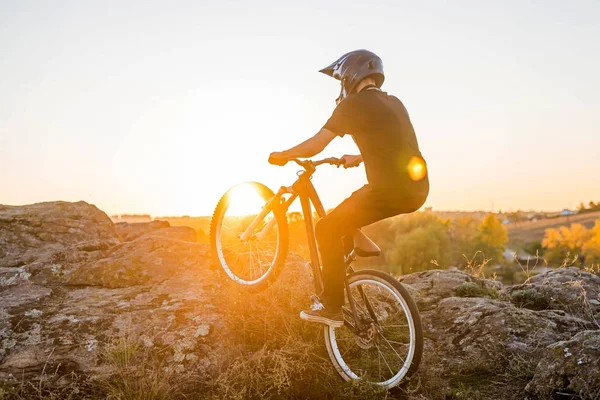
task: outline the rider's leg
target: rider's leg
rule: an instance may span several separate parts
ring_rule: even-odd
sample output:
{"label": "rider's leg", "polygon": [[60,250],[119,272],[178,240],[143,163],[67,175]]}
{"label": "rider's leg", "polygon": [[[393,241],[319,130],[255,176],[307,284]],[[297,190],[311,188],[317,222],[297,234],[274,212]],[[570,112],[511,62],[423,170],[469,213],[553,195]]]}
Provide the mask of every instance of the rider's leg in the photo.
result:
{"label": "rider's leg", "polygon": [[317,222],[316,229],[316,235],[321,256],[324,288],[320,296],[324,306],[323,310],[305,310],[300,313],[300,317],[308,321],[321,323],[336,327],[342,327],[344,320],[341,308],[344,303],[344,277],[345,273],[344,258],[345,253],[342,238],[356,229],[395,215],[416,211],[425,202],[425,197],[414,197],[402,195],[389,190],[376,190],[367,185],[354,193],[326,216]]}
{"label": "rider's leg", "polygon": [[344,257],[346,253],[342,242],[342,238],[356,229],[395,215],[412,212],[419,208],[424,200],[404,196],[390,191],[374,190],[368,184],[354,193],[326,216],[317,222],[316,229],[316,236],[322,261],[323,281],[324,288],[321,298],[326,309],[338,310],[344,303],[344,288],[343,281],[345,273]]}

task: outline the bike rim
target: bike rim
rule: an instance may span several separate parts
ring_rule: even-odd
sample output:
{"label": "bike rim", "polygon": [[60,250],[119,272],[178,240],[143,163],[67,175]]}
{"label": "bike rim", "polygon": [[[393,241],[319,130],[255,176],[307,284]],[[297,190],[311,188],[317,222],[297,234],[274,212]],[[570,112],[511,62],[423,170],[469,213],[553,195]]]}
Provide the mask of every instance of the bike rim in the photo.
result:
{"label": "bike rim", "polygon": [[[412,362],[416,349],[416,328],[408,305],[400,293],[384,280],[376,277],[370,277],[356,280],[350,284],[351,291],[359,285],[370,284],[388,293],[396,304],[401,305],[398,311],[402,311],[408,332],[408,344],[396,345],[396,340],[380,338],[382,345],[389,347],[388,351],[382,354],[374,343],[371,348],[377,349],[379,377],[381,379],[382,373],[380,368],[383,363],[383,368],[388,370],[392,374],[389,378],[382,380],[375,380],[370,377],[365,378],[371,382],[389,388],[396,386],[407,374]],[[338,328],[326,327],[325,329],[329,339],[328,343],[339,373],[346,380],[365,379],[357,373],[356,363],[350,361],[346,355],[350,350],[348,346],[352,344],[352,340],[357,340],[356,344],[359,348],[357,336],[347,327]],[[395,355],[402,360],[401,365],[395,373],[390,364],[390,349],[395,350]],[[364,340],[360,344],[365,345]],[[399,365],[395,361],[394,366]]]}
{"label": "bike rim", "polygon": [[[216,252],[223,269],[230,278],[239,284],[251,286],[258,284],[267,278],[275,266],[275,262],[279,251],[280,241],[278,230],[278,221],[272,210],[263,220],[259,227],[264,227],[266,220],[275,219],[275,224],[272,228],[275,240],[270,243],[250,240],[245,242],[239,241],[239,243],[223,243],[223,228],[226,218],[238,218],[238,216],[226,216],[231,204],[231,199],[227,198],[222,211],[219,215],[216,227]],[[260,211],[260,207],[255,215],[242,216],[241,218],[246,219],[246,223],[242,222],[236,227],[232,229],[234,234],[241,234],[254,218]],[[233,264],[245,264],[249,277],[240,277],[238,272],[239,268],[233,268],[231,257],[235,260]],[[268,200],[263,198],[263,205]],[[236,223],[230,220],[230,225]],[[265,246],[269,248],[265,252]]]}

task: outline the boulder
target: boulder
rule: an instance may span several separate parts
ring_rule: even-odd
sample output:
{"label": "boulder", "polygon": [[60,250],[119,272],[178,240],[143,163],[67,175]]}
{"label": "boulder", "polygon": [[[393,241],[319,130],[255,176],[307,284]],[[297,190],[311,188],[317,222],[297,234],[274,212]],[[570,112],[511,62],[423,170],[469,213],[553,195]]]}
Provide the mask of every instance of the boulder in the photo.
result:
{"label": "boulder", "polygon": [[99,286],[111,288],[126,287],[138,285],[159,283],[177,274],[183,274],[191,270],[205,270],[209,259],[208,246],[167,238],[152,235],[148,236],[145,235],[131,242],[126,242],[112,248],[104,254],[104,258],[86,263],[76,265],[72,269],[62,271],[66,276],[66,282],[71,285]]}
{"label": "boulder", "polygon": [[[211,340],[212,333],[221,325],[219,281],[214,270],[210,269],[208,246],[156,235],[143,234],[133,241],[122,243],[110,219],[95,207],[82,202],[76,203],[55,202],[19,207],[0,206],[0,251],[2,255],[0,270],[0,383],[21,380],[38,380],[51,369],[56,378],[65,379],[72,372],[94,375],[107,368],[102,361],[107,345],[117,338],[134,337],[152,351],[159,348],[171,369],[179,370],[192,363],[195,369],[207,368],[220,353],[213,349],[222,347],[221,343]],[[170,228],[162,223],[157,231]]]}
{"label": "boulder", "polygon": [[117,338],[133,338],[154,353],[160,349],[171,369],[201,370],[209,367],[223,352],[221,343],[211,337],[214,331],[222,331],[219,282],[215,271],[208,268],[208,246],[162,238],[147,237],[117,246],[110,251],[107,258],[96,262],[82,264],[68,275],[68,284],[52,289],[29,282],[3,290],[0,304],[0,381],[31,380],[39,379],[44,368],[50,368],[57,377],[65,377],[72,372],[94,375],[105,368],[101,361],[107,345]]}
{"label": "boulder", "polygon": [[444,298],[460,295],[462,297],[488,297],[497,298],[503,285],[497,281],[476,277],[465,272],[457,270],[430,270],[428,271],[415,273],[399,277],[399,280],[408,286],[412,293],[421,311],[429,310],[434,307]]}
{"label": "boulder", "polygon": [[600,276],[587,272],[575,267],[559,268],[533,277],[524,284],[508,287],[505,291],[512,302],[518,306],[534,310],[553,309],[562,310],[590,321],[600,324]]}
{"label": "boulder", "polygon": [[582,399],[597,399],[600,395],[600,330],[587,330],[578,333],[570,339],[551,344],[546,348],[542,357],[537,366],[534,376],[525,389],[529,392],[542,398],[548,398],[559,393],[569,394],[573,396],[579,395]]}
{"label": "boulder", "polygon": [[510,358],[516,354],[529,355],[540,348],[560,340],[568,339],[583,328],[591,326],[588,322],[561,312],[550,312],[540,313],[525,309],[520,309],[507,302],[485,298],[468,298],[451,297],[441,300],[435,310],[425,311],[422,315],[422,321],[428,338],[433,340],[438,348],[449,357],[445,359],[446,367],[452,371],[460,371],[474,366],[489,371],[496,371],[506,367]]}
{"label": "boulder", "polygon": [[24,266],[40,258],[64,249],[75,244],[92,241],[105,241],[118,243],[119,239],[113,224],[107,215],[94,206],[82,201],[73,203],[59,201],[53,202],[40,203],[24,206],[10,206],[0,205],[0,268],[8,268]]}

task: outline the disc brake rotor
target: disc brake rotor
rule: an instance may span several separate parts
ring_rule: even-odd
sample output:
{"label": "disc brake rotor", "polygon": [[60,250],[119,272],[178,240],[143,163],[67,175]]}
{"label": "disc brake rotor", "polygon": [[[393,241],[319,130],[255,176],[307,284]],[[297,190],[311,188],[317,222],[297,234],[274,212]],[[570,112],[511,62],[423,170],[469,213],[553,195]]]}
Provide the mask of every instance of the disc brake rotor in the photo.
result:
{"label": "disc brake rotor", "polygon": [[359,347],[363,349],[368,349],[372,347],[375,343],[377,335],[377,329],[374,323],[370,323],[368,327],[362,330],[356,338],[356,342]]}

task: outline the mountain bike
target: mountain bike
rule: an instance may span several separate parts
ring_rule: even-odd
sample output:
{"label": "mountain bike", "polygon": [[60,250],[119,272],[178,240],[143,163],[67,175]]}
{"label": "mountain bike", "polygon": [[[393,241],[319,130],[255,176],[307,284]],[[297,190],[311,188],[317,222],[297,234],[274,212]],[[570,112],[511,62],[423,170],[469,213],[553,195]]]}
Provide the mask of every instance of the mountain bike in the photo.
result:
{"label": "mountain bike", "polygon": [[[346,270],[345,285],[344,325],[339,328],[324,326],[324,337],[327,350],[332,363],[344,380],[362,379],[390,389],[398,385],[417,370],[423,350],[423,336],[421,322],[417,306],[404,286],[389,274],[375,270],[355,270],[353,264],[357,257],[378,256],[381,249],[359,230],[352,234],[351,249],[345,257]],[[314,231],[313,206],[319,218],[324,217],[326,212],[311,181],[317,167],[324,164],[340,166],[343,162],[335,157],[317,161],[293,159],[302,169],[297,173],[298,179],[289,187],[282,186],[275,194],[266,186],[257,182],[246,182],[230,188],[218,202],[211,221],[210,240],[217,262],[229,279],[251,290],[262,290],[274,281],[282,270],[288,251],[288,228],[287,211],[296,198],[300,200],[308,241],[308,247],[316,294],[322,291],[321,269]],[[317,294],[313,298],[313,307],[322,307]]]}

